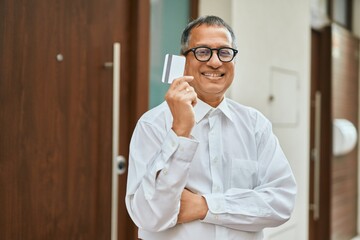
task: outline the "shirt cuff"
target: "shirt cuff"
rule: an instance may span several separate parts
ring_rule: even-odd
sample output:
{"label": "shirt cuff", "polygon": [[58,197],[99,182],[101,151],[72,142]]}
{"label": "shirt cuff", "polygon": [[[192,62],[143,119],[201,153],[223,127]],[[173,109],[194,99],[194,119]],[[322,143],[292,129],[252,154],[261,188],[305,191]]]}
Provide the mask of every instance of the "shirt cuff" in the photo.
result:
{"label": "shirt cuff", "polygon": [[222,220],[220,219],[222,219],[220,214],[214,214],[209,211],[208,211],[204,219],[199,221],[201,221],[201,222],[214,224],[219,225],[221,225]]}
{"label": "shirt cuff", "polygon": [[206,194],[202,196],[205,198],[210,212],[214,214],[221,214],[226,212],[226,203],[224,194]]}
{"label": "shirt cuff", "polygon": [[161,147],[161,151],[160,155],[154,162],[149,173],[145,178],[144,185],[144,192],[147,199],[152,199],[154,195],[156,186],[156,181],[157,173],[161,170],[167,165],[169,164],[170,159],[174,159],[183,161],[187,162],[191,162],[192,159],[197,149],[199,142],[193,138],[178,137],[174,131],[171,129],[165,138],[163,143]]}
{"label": "shirt cuff", "polygon": [[202,221],[203,222],[215,224],[221,224],[222,220],[222,216],[221,214],[225,212],[226,207],[225,198],[223,194],[206,194],[202,196],[206,199],[206,201],[209,209],[205,217]]}

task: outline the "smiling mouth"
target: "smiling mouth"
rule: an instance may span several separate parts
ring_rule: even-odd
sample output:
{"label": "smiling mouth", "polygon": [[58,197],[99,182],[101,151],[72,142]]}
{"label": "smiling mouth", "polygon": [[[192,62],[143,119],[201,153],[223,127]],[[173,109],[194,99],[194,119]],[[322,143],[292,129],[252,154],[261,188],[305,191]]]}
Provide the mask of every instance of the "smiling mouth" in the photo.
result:
{"label": "smiling mouth", "polygon": [[203,76],[210,78],[220,78],[224,76],[226,74],[222,73],[202,73]]}

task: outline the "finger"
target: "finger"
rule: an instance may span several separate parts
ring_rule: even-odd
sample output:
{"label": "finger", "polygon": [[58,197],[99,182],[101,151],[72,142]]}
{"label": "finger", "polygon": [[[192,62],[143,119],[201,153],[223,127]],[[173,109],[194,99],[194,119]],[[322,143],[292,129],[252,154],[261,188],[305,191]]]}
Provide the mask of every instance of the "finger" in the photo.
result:
{"label": "finger", "polygon": [[176,89],[183,89],[190,84],[187,84],[192,81],[193,81],[194,77],[192,76],[184,76],[179,78],[178,78],[173,81],[171,85],[171,88]]}
{"label": "finger", "polygon": [[185,82],[190,82],[194,80],[194,77],[192,76],[184,76],[177,78],[172,82],[178,82],[176,83]]}
{"label": "finger", "polygon": [[177,92],[184,93],[189,93],[193,90],[192,89],[188,82],[184,81],[182,81],[177,84],[178,85],[173,86],[172,90]]}
{"label": "finger", "polygon": [[197,97],[194,97],[192,100],[191,105],[194,107],[197,103]]}
{"label": "finger", "polygon": [[190,86],[187,86],[185,90],[188,92],[195,92],[195,90],[192,86],[188,85]]}
{"label": "finger", "polygon": [[185,76],[184,75],[183,80],[189,83],[190,82],[194,80],[194,77],[192,76]]}
{"label": "finger", "polygon": [[189,100],[191,101],[191,105],[194,107],[197,103],[197,95],[193,87],[189,86],[190,87],[186,87],[184,91],[184,94],[189,96]]}
{"label": "finger", "polygon": [[187,94],[191,94],[195,93],[195,91],[193,87],[189,85],[186,85],[184,89],[183,90],[184,93]]}

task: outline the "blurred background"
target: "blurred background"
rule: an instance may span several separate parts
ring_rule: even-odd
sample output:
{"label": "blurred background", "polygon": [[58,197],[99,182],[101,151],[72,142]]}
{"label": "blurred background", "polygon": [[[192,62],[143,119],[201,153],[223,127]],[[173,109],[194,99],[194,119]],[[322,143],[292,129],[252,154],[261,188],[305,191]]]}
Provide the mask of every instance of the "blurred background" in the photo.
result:
{"label": "blurred background", "polygon": [[0,239],[11,240],[45,239],[124,240],[137,239],[137,230],[126,212],[124,200],[126,188],[126,170],[129,142],[137,119],[146,111],[162,102],[168,86],[160,82],[165,53],[180,54],[180,33],[190,20],[202,15],[219,15],[232,26],[237,37],[236,77],[226,97],[261,110],[272,122],[274,130],[291,165],[298,183],[298,193],[295,211],[291,219],[283,226],[265,231],[266,239],[277,240],[356,240],[360,230],[358,142],[359,116],[359,66],[360,0],[131,0],[66,0],[62,1],[26,0],[0,0]]}

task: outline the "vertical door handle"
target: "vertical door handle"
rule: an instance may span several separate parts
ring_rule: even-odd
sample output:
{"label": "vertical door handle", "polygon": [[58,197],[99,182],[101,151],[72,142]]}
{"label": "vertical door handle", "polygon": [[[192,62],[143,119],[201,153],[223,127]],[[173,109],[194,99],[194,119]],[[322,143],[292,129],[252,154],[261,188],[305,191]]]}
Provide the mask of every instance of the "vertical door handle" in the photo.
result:
{"label": "vertical door handle", "polygon": [[124,157],[119,154],[119,127],[120,97],[120,43],[116,42],[113,46],[113,62],[108,62],[104,63],[104,67],[109,68],[113,68],[113,123],[112,130],[113,128],[112,143],[112,192],[111,215],[111,240],[117,240],[118,226],[118,175],[123,174],[126,170],[126,161]]}
{"label": "vertical door handle", "polygon": [[321,92],[317,91],[315,95],[315,122],[314,145],[314,149],[312,149],[312,158],[314,162],[314,188],[313,195],[314,197],[313,202],[310,206],[313,211],[313,218],[314,220],[318,220],[320,216],[320,165],[321,135]]}

